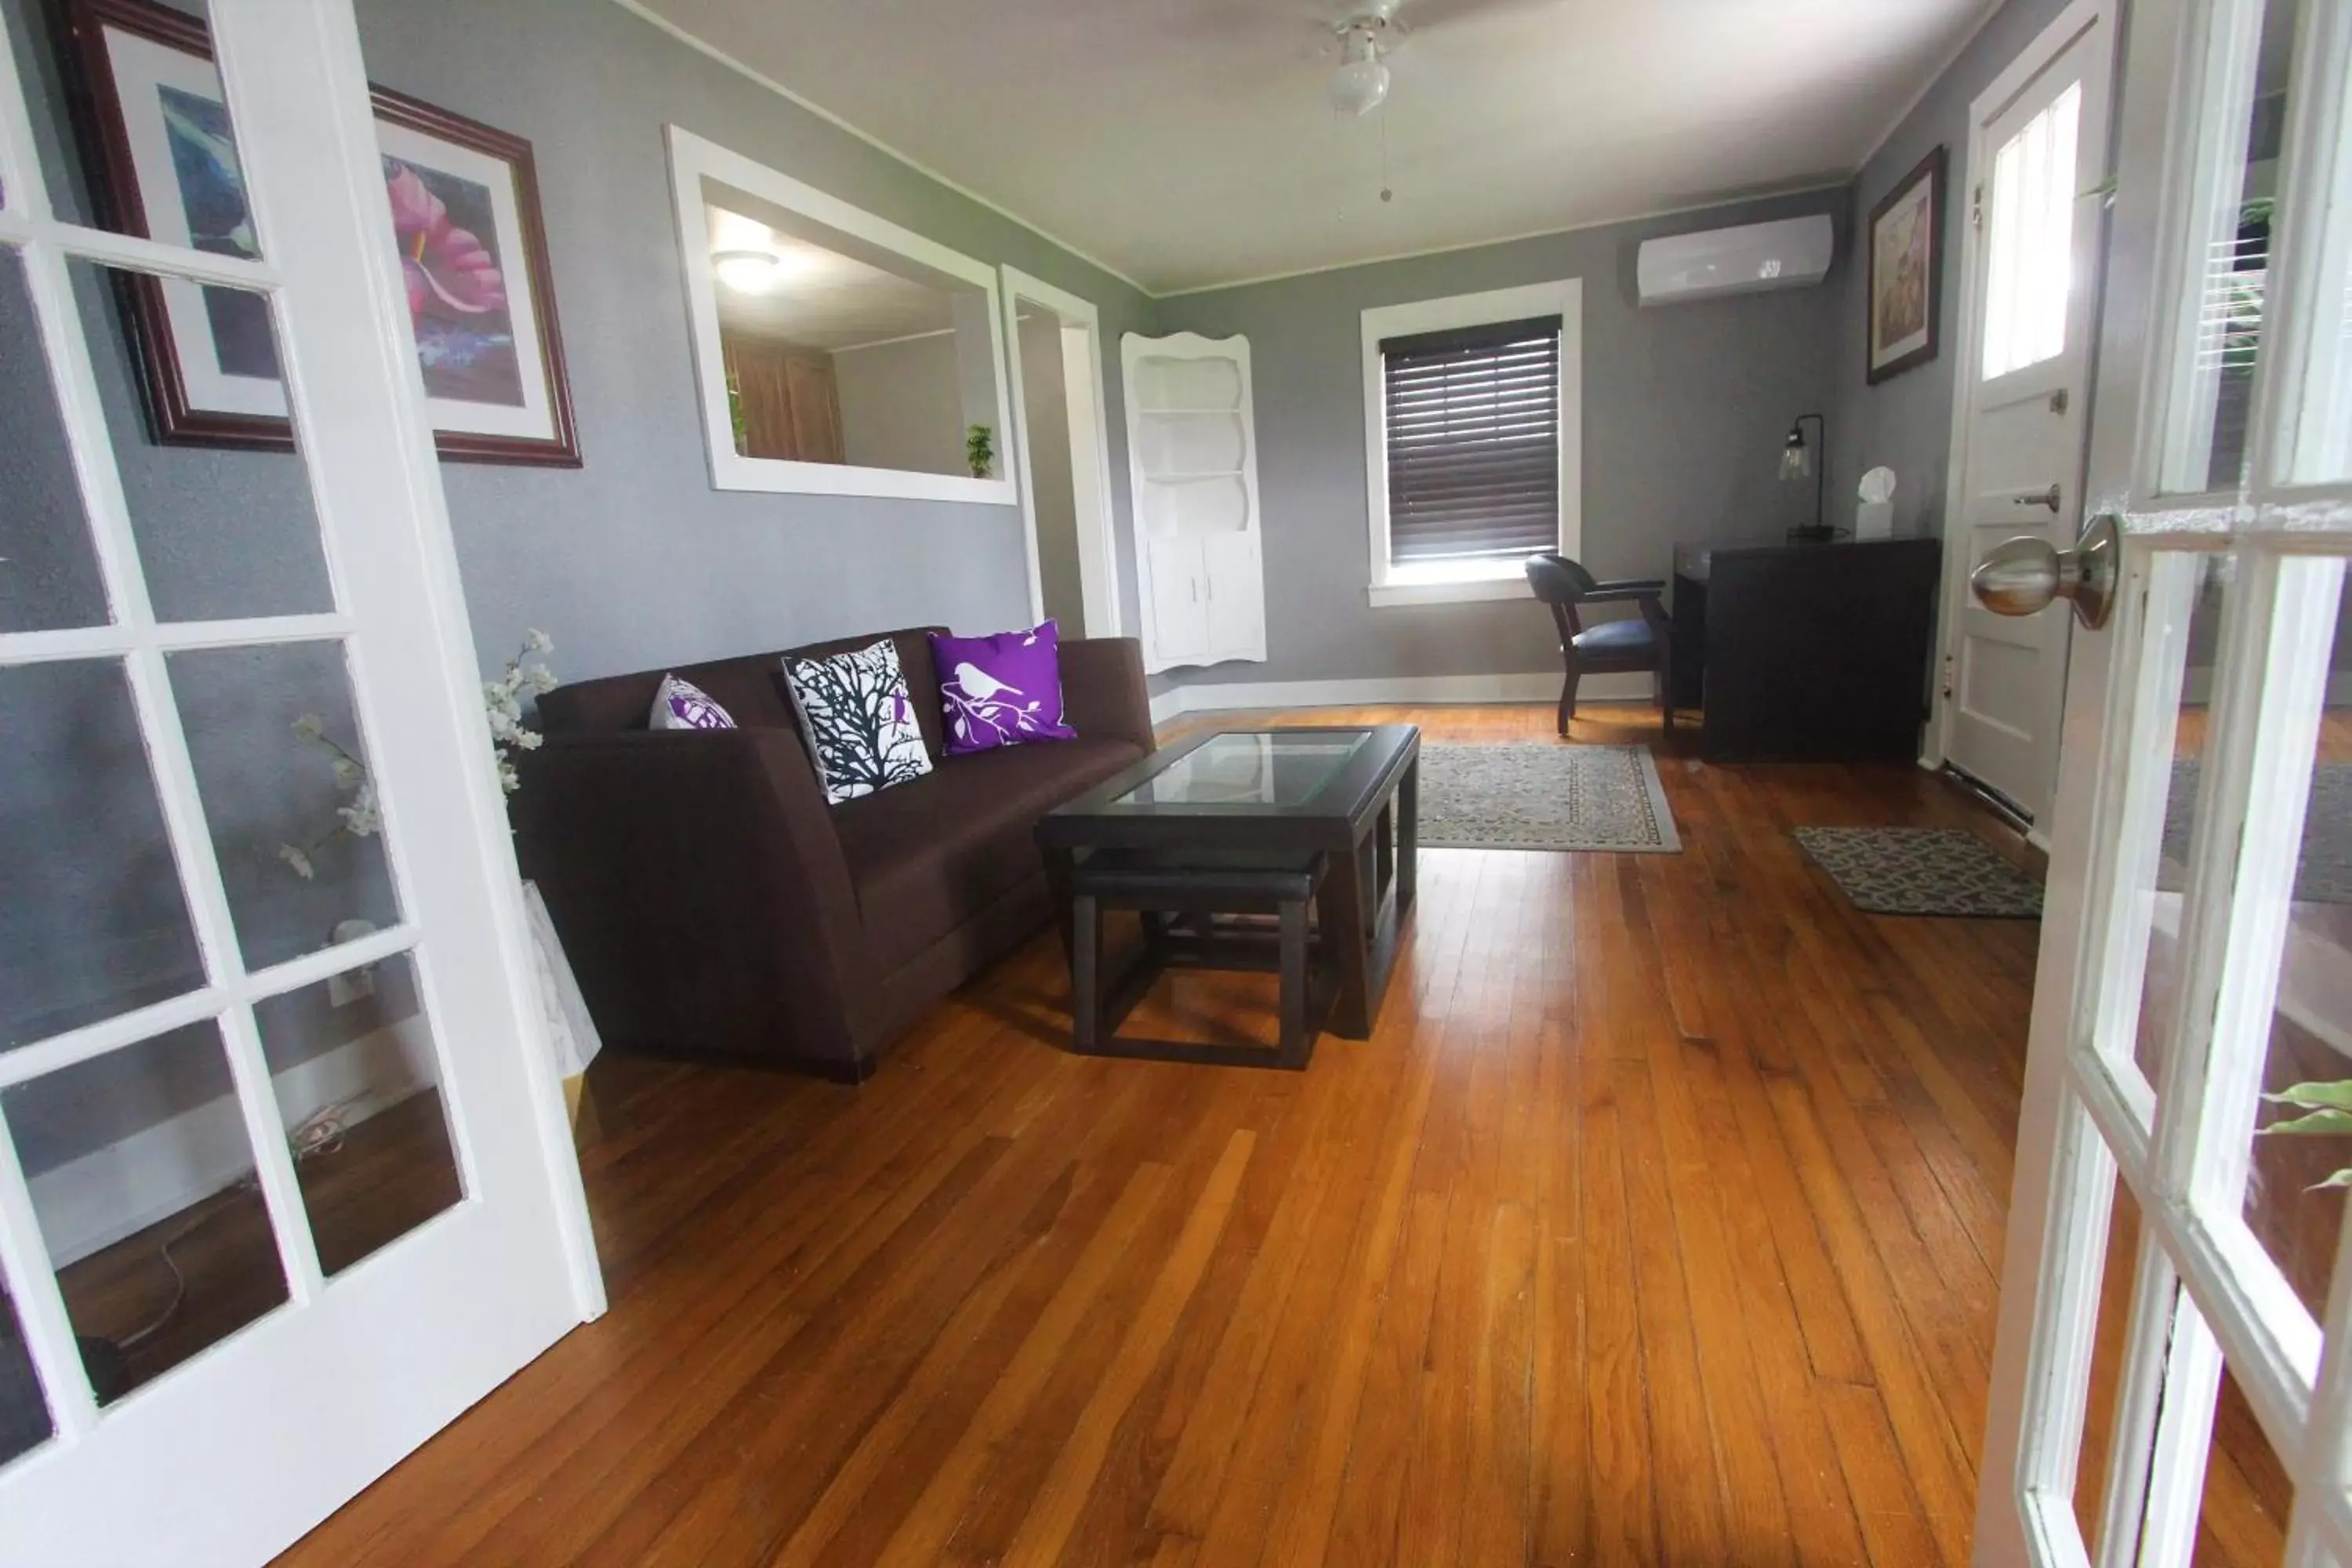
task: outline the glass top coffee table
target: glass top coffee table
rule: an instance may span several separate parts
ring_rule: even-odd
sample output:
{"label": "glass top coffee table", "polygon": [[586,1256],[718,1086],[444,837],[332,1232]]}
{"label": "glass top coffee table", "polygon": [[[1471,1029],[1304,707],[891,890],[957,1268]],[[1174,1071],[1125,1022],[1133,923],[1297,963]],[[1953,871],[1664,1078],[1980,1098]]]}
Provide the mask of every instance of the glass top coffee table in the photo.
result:
{"label": "glass top coffee table", "polygon": [[1211,858],[1255,851],[1278,857],[1319,851],[1328,858],[1316,905],[1318,926],[1336,964],[1339,985],[1325,1027],[1351,1039],[1369,1037],[1387,985],[1401,922],[1415,895],[1419,731],[1410,725],[1221,731],[1160,751],[1041,818],[1036,833],[1066,941],[1070,931],[1070,871],[1079,858],[1096,849],[1139,849]]}

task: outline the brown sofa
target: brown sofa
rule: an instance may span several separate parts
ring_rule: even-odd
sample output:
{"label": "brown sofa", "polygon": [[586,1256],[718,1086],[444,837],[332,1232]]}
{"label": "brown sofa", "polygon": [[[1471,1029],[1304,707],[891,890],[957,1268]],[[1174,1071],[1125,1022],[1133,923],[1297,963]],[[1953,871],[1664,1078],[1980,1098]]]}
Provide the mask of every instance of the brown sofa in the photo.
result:
{"label": "brown sofa", "polygon": [[[651,731],[646,722],[663,669],[569,684],[540,699],[545,746],[523,757],[515,812],[520,864],[541,889],[599,1031],[610,1046],[640,1053],[773,1060],[853,1082],[871,1075],[878,1049],[930,1003],[1035,932],[1051,914],[1032,829],[1040,815],[1148,753],[1154,744],[1139,644],[1130,639],[1069,640],[1060,646],[1066,719],[1080,739],[945,758],[938,688],[923,627],[892,633],[935,770],[922,779],[828,807],[794,721],[776,653],[676,668],[735,717],[734,731]],[[785,651],[810,657],[866,646],[879,633]]]}

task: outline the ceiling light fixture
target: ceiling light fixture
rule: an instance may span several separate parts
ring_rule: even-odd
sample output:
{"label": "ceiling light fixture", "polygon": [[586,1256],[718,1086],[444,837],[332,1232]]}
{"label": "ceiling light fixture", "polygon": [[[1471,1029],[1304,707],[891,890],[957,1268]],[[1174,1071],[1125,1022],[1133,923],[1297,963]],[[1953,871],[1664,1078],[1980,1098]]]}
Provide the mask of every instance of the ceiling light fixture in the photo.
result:
{"label": "ceiling light fixture", "polygon": [[714,252],[711,258],[714,271],[719,281],[737,292],[756,295],[767,294],[775,288],[782,273],[782,258],[766,249],[730,249]]}
{"label": "ceiling light fixture", "polygon": [[1329,81],[1329,98],[1335,111],[1360,116],[1378,108],[1387,99],[1391,85],[1391,73],[1380,58],[1380,37],[1387,24],[1376,16],[1359,16],[1339,28],[1343,61]]}

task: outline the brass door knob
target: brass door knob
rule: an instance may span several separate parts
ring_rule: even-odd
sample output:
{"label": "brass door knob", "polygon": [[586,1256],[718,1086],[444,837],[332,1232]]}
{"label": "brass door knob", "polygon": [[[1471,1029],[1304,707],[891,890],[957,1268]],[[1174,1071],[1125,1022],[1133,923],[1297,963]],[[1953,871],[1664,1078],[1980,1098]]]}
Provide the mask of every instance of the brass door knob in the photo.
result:
{"label": "brass door knob", "polygon": [[2102,512],[2086,524],[2074,549],[2063,552],[2037,537],[2010,539],[1989,552],[1971,574],[1970,586],[1979,603],[1998,615],[2021,617],[2036,614],[2059,597],[2071,601],[2079,622],[2094,631],[2105,626],[2111,611],[2118,573],[2120,532],[2115,515]]}

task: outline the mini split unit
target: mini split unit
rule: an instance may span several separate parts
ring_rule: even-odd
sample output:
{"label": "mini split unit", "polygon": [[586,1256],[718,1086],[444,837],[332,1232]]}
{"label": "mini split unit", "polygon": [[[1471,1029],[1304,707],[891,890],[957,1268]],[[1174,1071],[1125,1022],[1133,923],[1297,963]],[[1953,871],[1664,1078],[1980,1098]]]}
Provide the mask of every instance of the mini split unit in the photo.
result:
{"label": "mini split unit", "polygon": [[1639,247],[1637,271],[1640,303],[1645,307],[1731,295],[1819,285],[1823,280],[1832,260],[1834,239],[1832,220],[1826,214],[1649,240]]}

